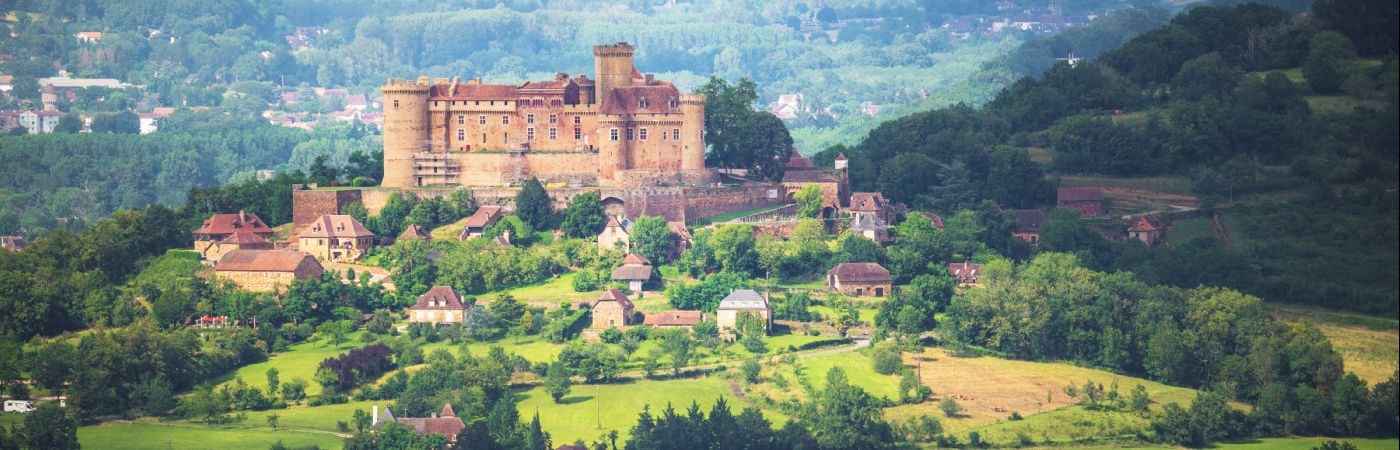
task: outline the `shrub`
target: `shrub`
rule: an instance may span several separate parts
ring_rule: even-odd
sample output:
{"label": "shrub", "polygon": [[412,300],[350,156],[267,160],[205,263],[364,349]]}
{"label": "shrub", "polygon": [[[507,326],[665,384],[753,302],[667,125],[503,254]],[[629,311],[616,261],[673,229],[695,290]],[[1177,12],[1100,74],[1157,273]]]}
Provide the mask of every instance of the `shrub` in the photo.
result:
{"label": "shrub", "polygon": [[875,372],[885,375],[890,375],[896,372],[902,366],[901,353],[898,349],[893,347],[882,346],[875,349],[872,358]]}

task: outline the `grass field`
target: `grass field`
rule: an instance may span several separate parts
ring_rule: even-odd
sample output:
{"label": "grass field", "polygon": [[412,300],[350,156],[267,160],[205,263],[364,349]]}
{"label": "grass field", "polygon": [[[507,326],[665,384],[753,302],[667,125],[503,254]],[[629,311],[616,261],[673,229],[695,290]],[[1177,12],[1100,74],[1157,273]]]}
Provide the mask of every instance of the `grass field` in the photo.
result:
{"label": "grass field", "polygon": [[1347,96],[1307,96],[1306,100],[1310,108],[1314,113],[1321,114],[1340,114],[1351,113],[1356,107],[1364,107],[1379,110],[1383,109],[1385,105],[1384,101],[1377,99],[1366,99]]}
{"label": "grass field", "polygon": [[1345,371],[1354,373],[1371,384],[1382,382],[1392,376],[1400,366],[1400,321],[1394,318],[1373,316],[1349,312],[1327,310],[1318,308],[1286,305],[1271,305],[1277,318],[1289,321],[1308,320],[1313,322],[1329,339],[1342,357]]}
{"label": "grass field", "polygon": [[266,373],[269,368],[276,367],[279,373],[279,379],[284,382],[297,378],[301,378],[307,381],[307,394],[311,397],[320,393],[321,388],[314,380],[315,372],[323,360],[365,345],[358,340],[362,330],[349,335],[346,341],[339,346],[334,346],[327,340],[319,340],[313,339],[291,346],[287,351],[276,353],[266,361],[241,367],[232,373],[219,377],[215,381],[220,384],[231,382],[240,376],[249,386],[266,388]]}
{"label": "grass field", "polygon": [[333,435],[289,430],[218,428],[177,424],[169,425],[143,421],[136,423],[113,423],[79,428],[78,435],[81,446],[85,449],[96,450],[178,449],[265,450],[279,441],[289,447],[316,445],[323,449],[340,449],[343,444],[342,439]]}
{"label": "grass field", "polygon": [[[657,415],[670,402],[682,415],[692,402],[698,402],[707,414],[717,399],[723,396],[736,414],[747,404],[733,397],[726,381],[716,377],[662,381],[648,380],[625,384],[574,385],[570,394],[564,397],[561,404],[556,404],[541,387],[522,392],[518,408],[522,421],[529,421],[538,410],[543,429],[550,433],[555,445],[571,443],[579,439],[589,443],[606,435],[610,429],[619,432],[619,443],[625,441],[644,406],[649,405],[653,415]],[[782,420],[780,416],[769,420]],[[601,420],[602,429],[597,428]]]}
{"label": "grass field", "polygon": [[1293,438],[1273,438],[1255,439],[1244,441],[1216,444],[1213,448],[1237,450],[1308,450],[1321,445],[1326,441],[1331,440],[1342,441],[1352,443],[1359,450],[1393,450],[1400,446],[1400,440],[1394,439],[1365,439],[1343,438],[1303,437]]}
{"label": "grass field", "polygon": [[1213,238],[1214,235],[1211,229],[1211,220],[1208,218],[1195,218],[1175,221],[1173,221],[1165,237],[1166,241],[1170,244],[1184,244],[1202,238]]}
{"label": "grass field", "polygon": [[[508,353],[519,355],[532,362],[553,361],[566,345],[549,343],[538,335],[521,337],[518,341],[512,337],[489,343],[471,342],[465,344],[465,348],[474,356],[483,356],[487,354],[491,347],[499,346]],[[444,349],[455,355],[460,355],[464,345],[453,345],[445,340],[429,344],[425,344],[421,348],[426,356],[436,350]]]}
{"label": "grass field", "polygon": [[[1122,434],[1123,430],[1142,426],[1146,422],[1132,413],[1101,413],[1074,406],[1075,401],[1062,392],[1071,383],[1077,386],[1091,380],[1106,387],[1117,381],[1121,395],[1126,395],[1138,384],[1142,384],[1157,407],[1170,401],[1187,404],[1195,397],[1195,391],[1113,373],[1061,363],[1030,362],[988,357],[957,357],[942,349],[933,347],[918,357],[906,356],[906,365],[919,366],[923,383],[932,388],[936,399],[952,396],[965,409],[957,418],[947,418],[938,410],[936,401],[891,408],[886,416],[894,420],[921,415],[938,416],[947,431],[955,433],[977,430],[986,438],[999,443],[1010,443],[1016,439],[1017,432],[1023,432],[1040,442],[1047,436],[1052,440],[1061,441],[1089,436],[1110,436]],[[1012,412],[1020,413],[1026,420],[1011,422],[1005,421]]]}
{"label": "grass field", "polygon": [[1062,187],[1087,186],[1115,187],[1147,190],[1170,194],[1192,195],[1190,180],[1184,177],[1157,176],[1137,177],[1118,177],[1091,175],[1062,175],[1060,178]]}

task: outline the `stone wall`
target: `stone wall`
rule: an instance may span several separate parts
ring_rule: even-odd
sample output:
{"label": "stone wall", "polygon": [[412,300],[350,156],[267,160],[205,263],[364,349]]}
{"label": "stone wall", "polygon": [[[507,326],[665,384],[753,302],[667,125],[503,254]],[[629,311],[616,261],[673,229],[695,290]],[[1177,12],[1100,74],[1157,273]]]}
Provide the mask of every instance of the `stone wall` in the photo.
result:
{"label": "stone wall", "polygon": [[350,189],[346,190],[293,190],[293,226],[295,230],[299,230],[322,215],[333,214],[340,214],[340,208],[347,204],[362,201],[362,191],[357,189]]}
{"label": "stone wall", "polygon": [[709,188],[687,188],[686,193],[687,202],[685,214],[686,220],[695,220],[748,210],[784,204],[785,200],[782,187],[777,185],[750,185],[752,186]]}

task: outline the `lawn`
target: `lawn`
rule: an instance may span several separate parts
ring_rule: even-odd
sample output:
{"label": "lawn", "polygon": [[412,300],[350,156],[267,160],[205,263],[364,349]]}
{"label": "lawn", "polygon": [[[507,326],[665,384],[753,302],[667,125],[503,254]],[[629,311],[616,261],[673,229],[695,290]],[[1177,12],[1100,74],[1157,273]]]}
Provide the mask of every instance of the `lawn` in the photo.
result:
{"label": "lawn", "polygon": [[475,356],[485,356],[492,347],[500,346],[508,353],[519,355],[532,362],[538,362],[553,361],[566,344],[556,344],[550,343],[538,335],[531,335],[519,339],[507,338],[488,343],[478,342],[469,342],[462,345],[453,345],[445,340],[429,344],[425,344],[421,348],[425,356],[436,350],[444,349],[455,355],[460,355],[464,345],[468,352]]}
{"label": "lawn", "polygon": [[602,291],[575,292],[571,283],[578,272],[571,271],[538,283],[482,294],[478,298],[492,298],[503,293],[508,293],[515,297],[518,301],[546,306],[557,306],[560,301],[581,302],[590,302],[597,299]]}
{"label": "lawn", "polygon": [[302,343],[292,345],[287,351],[276,353],[266,361],[241,367],[232,373],[219,377],[216,381],[221,384],[230,382],[240,376],[249,386],[266,388],[266,373],[269,368],[277,368],[280,380],[284,383],[295,378],[301,378],[307,381],[307,394],[311,397],[320,393],[321,388],[314,380],[314,375],[321,362],[326,359],[365,345],[357,340],[362,330],[349,335],[346,341],[339,346],[334,346],[327,340],[318,340],[314,338]]}
{"label": "lawn", "polygon": [[1373,385],[1390,378],[1400,366],[1400,322],[1394,318],[1373,316],[1349,312],[1327,310],[1322,308],[1286,305],[1271,305],[1275,316],[1286,321],[1310,320],[1325,334],[1342,357],[1345,370],[1356,374],[1364,380]]}
{"label": "lawn", "polygon": [[1194,218],[1189,219],[1174,221],[1169,228],[1165,238],[1167,242],[1173,245],[1182,245],[1201,238],[1215,238],[1211,228],[1211,220],[1208,218]]}
{"label": "lawn", "polygon": [[[520,393],[519,412],[522,421],[528,421],[539,411],[542,428],[548,432],[556,445],[571,443],[579,439],[589,443],[606,435],[610,429],[619,432],[619,443],[625,441],[644,406],[649,406],[653,415],[659,415],[669,402],[682,414],[695,401],[707,413],[717,399],[723,396],[736,414],[747,404],[734,398],[726,381],[716,377],[705,378],[660,381],[646,380],[625,384],[574,385],[570,394],[564,397],[561,404],[556,404],[542,388],[536,388]],[[770,416],[770,421],[782,419]]]}
{"label": "lawn", "polygon": [[[993,442],[1008,443],[1016,439],[1016,432],[1023,432],[1040,442],[1047,435],[1054,440],[1076,439],[1081,437],[1118,435],[1124,428],[1146,424],[1132,413],[1103,413],[1083,410],[1064,394],[1064,388],[1071,383],[1078,386],[1089,380],[1107,387],[1117,381],[1120,395],[1126,395],[1138,384],[1144,385],[1156,408],[1168,402],[1187,404],[1195,397],[1195,390],[1169,386],[1150,381],[1069,364],[1022,361],[988,357],[956,357],[943,348],[928,349],[918,358],[906,355],[905,364],[919,368],[922,382],[933,389],[935,400],[950,396],[965,408],[957,418],[945,418],[934,401],[891,408],[886,416],[892,419],[923,415],[937,416],[948,431],[955,433],[976,430]],[[1005,421],[1013,411],[1027,417],[1024,421]]]}
{"label": "lawn", "polygon": [[1144,190],[1170,194],[1192,195],[1192,188],[1190,180],[1184,177],[1158,176],[1128,177],[1119,177],[1092,175],[1066,175],[1060,177],[1062,187],[1089,186],[1095,186],[1109,188],[1123,188]]}
{"label": "lawn", "polygon": [[[820,314],[825,319],[829,319],[838,317],[843,313],[834,308],[827,306],[810,306],[809,311]],[[864,324],[873,325],[878,309],[864,308],[857,308],[858,320]]]}
{"label": "lawn", "polygon": [[[859,352],[842,352],[799,359],[795,365],[802,367],[803,375],[815,390],[819,391],[825,388],[827,375],[832,368],[839,367],[845,372],[849,383],[860,387],[875,397],[882,397],[894,400],[898,400],[898,378],[893,375],[883,375],[874,371],[871,359]],[[804,399],[803,388],[799,385],[796,366],[785,364],[770,367],[763,375],[767,382],[753,387],[755,392],[765,395],[777,401],[783,401],[790,398]],[[786,388],[779,388],[771,381],[779,374],[791,384]]]}
{"label": "lawn", "polygon": [[1344,441],[1352,444],[1359,450],[1393,450],[1400,446],[1400,440],[1394,439],[1367,439],[1345,438],[1305,437],[1297,437],[1293,438],[1275,438],[1253,439],[1246,441],[1216,444],[1213,448],[1237,450],[1308,450],[1319,446],[1328,440]]}
{"label": "lawn", "polygon": [[342,447],[344,440],[334,435],[288,430],[229,428],[218,428],[177,424],[160,424],[145,420],[135,423],[112,423],[78,428],[78,438],[83,449],[110,450],[169,448],[178,449],[265,450],[279,441],[289,447],[316,445],[323,449],[337,449]]}

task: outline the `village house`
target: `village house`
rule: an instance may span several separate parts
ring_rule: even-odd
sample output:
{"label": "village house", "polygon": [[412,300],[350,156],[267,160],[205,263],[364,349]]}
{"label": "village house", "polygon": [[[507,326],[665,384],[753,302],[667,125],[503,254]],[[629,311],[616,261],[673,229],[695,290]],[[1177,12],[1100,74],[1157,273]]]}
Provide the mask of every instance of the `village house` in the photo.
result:
{"label": "village house", "polygon": [[484,234],[486,229],[496,224],[502,216],[502,206],[487,205],[485,206],[480,206],[466,222],[463,230],[459,236],[460,239],[469,239],[478,237]]}
{"label": "village house", "polygon": [[462,298],[452,287],[439,285],[431,288],[425,293],[419,296],[415,304],[409,308],[409,323],[429,323],[433,324],[448,323],[462,323],[467,315],[467,307],[464,303]]}
{"label": "village house", "polygon": [[679,258],[682,253],[691,248],[694,244],[694,240],[692,235],[689,231],[684,222],[678,221],[667,221],[667,227],[673,235],[674,241],[669,257],[673,259]]}
{"label": "village house", "polygon": [[889,227],[884,221],[872,214],[855,216],[852,220],[850,231],[855,234],[866,238],[881,244],[887,243],[891,240],[889,236]]}
{"label": "village house", "polygon": [[611,279],[615,281],[621,281],[629,283],[629,290],[633,292],[643,292],[645,283],[650,280],[653,270],[651,262],[646,258],[634,253],[629,253],[624,259],[621,266],[615,268],[612,273]]}
{"label": "village house", "polygon": [[1040,210],[1013,210],[1012,212],[1017,222],[1017,227],[1014,236],[1019,239],[1033,246],[1038,246],[1040,237],[1039,232],[1041,226],[1046,222],[1046,216],[1044,212]]}
{"label": "village house", "polygon": [[623,292],[617,289],[607,289],[591,307],[592,321],[592,328],[598,329],[607,328],[621,328],[631,324],[634,313],[634,305]]}
{"label": "village house", "polygon": [[753,290],[744,289],[733,291],[721,301],[717,309],[716,316],[717,327],[721,330],[738,330],[738,319],[741,314],[752,314],[762,318],[765,323],[765,329],[771,328],[772,320],[772,312],[768,299]]}
{"label": "village house", "polygon": [[39,110],[35,111],[25,111],[19,114],[17,118],[18,123],[25,128],[29,134],[39,134],[52,133],[56,127],[59,121],[65,114],[64,112],[52,110]]}
{"label": "village house", "polygon": [[1160,218],[1155,215],[1150,214],[1139,216],[1129,219],[1130,226],[1127,231],[1128,237],[1143,242],[1146,246],[1151,247],[1159,243],[1165,231],[1165,226]]}
{"label": "village house", "polygon": [[157,121],[174,113],[175,108],[169,107],[156,107],[152,112],[146,113],[138,113],[139,125],[139,132],[143,135],[153,133],[158,131]]}
{"label": "village house", "polygon": [[850,205],[848,210],[854,219],[859,219],[865,216],[872,216],[887,224],[894,222],[896,213],[895,207],[878,192],[859,192],[851,194]]}
{"label": "village house", "polygon": [[791,202],[795,194],[808,185],[816,185],[822,192],[822,217],[828,218],[832,217],[848,203],[849,191],[849,184],[846,169],[847,161],[843,155],[838,156],[832,169],[822,169],[814,167],[813,163],[794,149],[786,163],[782,182],[786,196]]}
{"label": "village house", "polygon": [[0,236],[0,249],[8,251],[17,251],[22,250],[25,246],[25,241],[22,236],[12,235],[10,236]]}
{"label": "village house", "polygon": [[980,278],[982,274],[982,264],[969,263],[965,261],[961,263],[950,263],[948,266],[948,272],[956,281],[959,286],[978,286]]}
{"label": "village house", "polygon": [[701,311],[679,310],[675,310],[645,315],[643,324],[648,326],[664,328],[675,327],[691,327],[704,320],[704,315]]}
{"label": "village house", "polygon": [[425,418],[413,418],[409,417],[399,418],[394,415],[391,409],[386,407],[383,416],[378,413],[378,405],[373,406],[372,420],[370,430],[377,430],[391,423],[397,423],[405,425],[413,429],[419,435],[437,434],[446,437],[450,443],[455,441],[458,435],[465,427],[465,423],[459,418],[455,416],[455,412],[450,404],[444,404],[441,412]]}
{"label": "village house", "polygon": [[1079,210],[1081,217],[1096,217],[1104,215],[1103,204],[1104,197],[1102,189],[1098,187],[1062,187],[1057,189],[1057,206]]}
{"label": "village house", "polygon": [[[198,229],[193,232],[194,238],[193,249],[200,254],[203,259],[210,261],[216,261],[224,254],[230,251],[240,249],[272,249],[269,239],[275,233],[266,223],[255,214],[240,210],[237,214],[215,214],[204,221]],[[233,237],[241,232],[242,236]]]}
{"label": "village house", "polygon": [[78,42],[88,44],[96,43],[102,40],[104,33],[96,31],[84,31],[75,33],[75,38]]}
{"label": "village house", "polygon": [[626,249],[630,248],[630,230],[632,222],[624,217],[610,217],[603,230],[598,237],[598,244],[600,249],[604,251],[614,249]]}
{"label": "village house", "polygon": [[374,234],[349,215],[322,215],[305,227],[298,237],[298,248],[313,255],[319,260],[335,262],[358,260],[373,243]]}
{"label": "village house", "polygon": [[877,263],[868,262],[860,263],[841,263],[827,272],[827,286],[831,289],[846,295],[859,297],[864,296],[885,297],[892,291],[892,279],[889,271]]}
{"label": "village house", "polygon": [[223,255],[215,265],[216,277],[233,281],[241,289],[251,291],[279,291],[290,285],[296,280],[322,276],[324,268],[312,255],[299,251],[271,250],[236,250]]}

